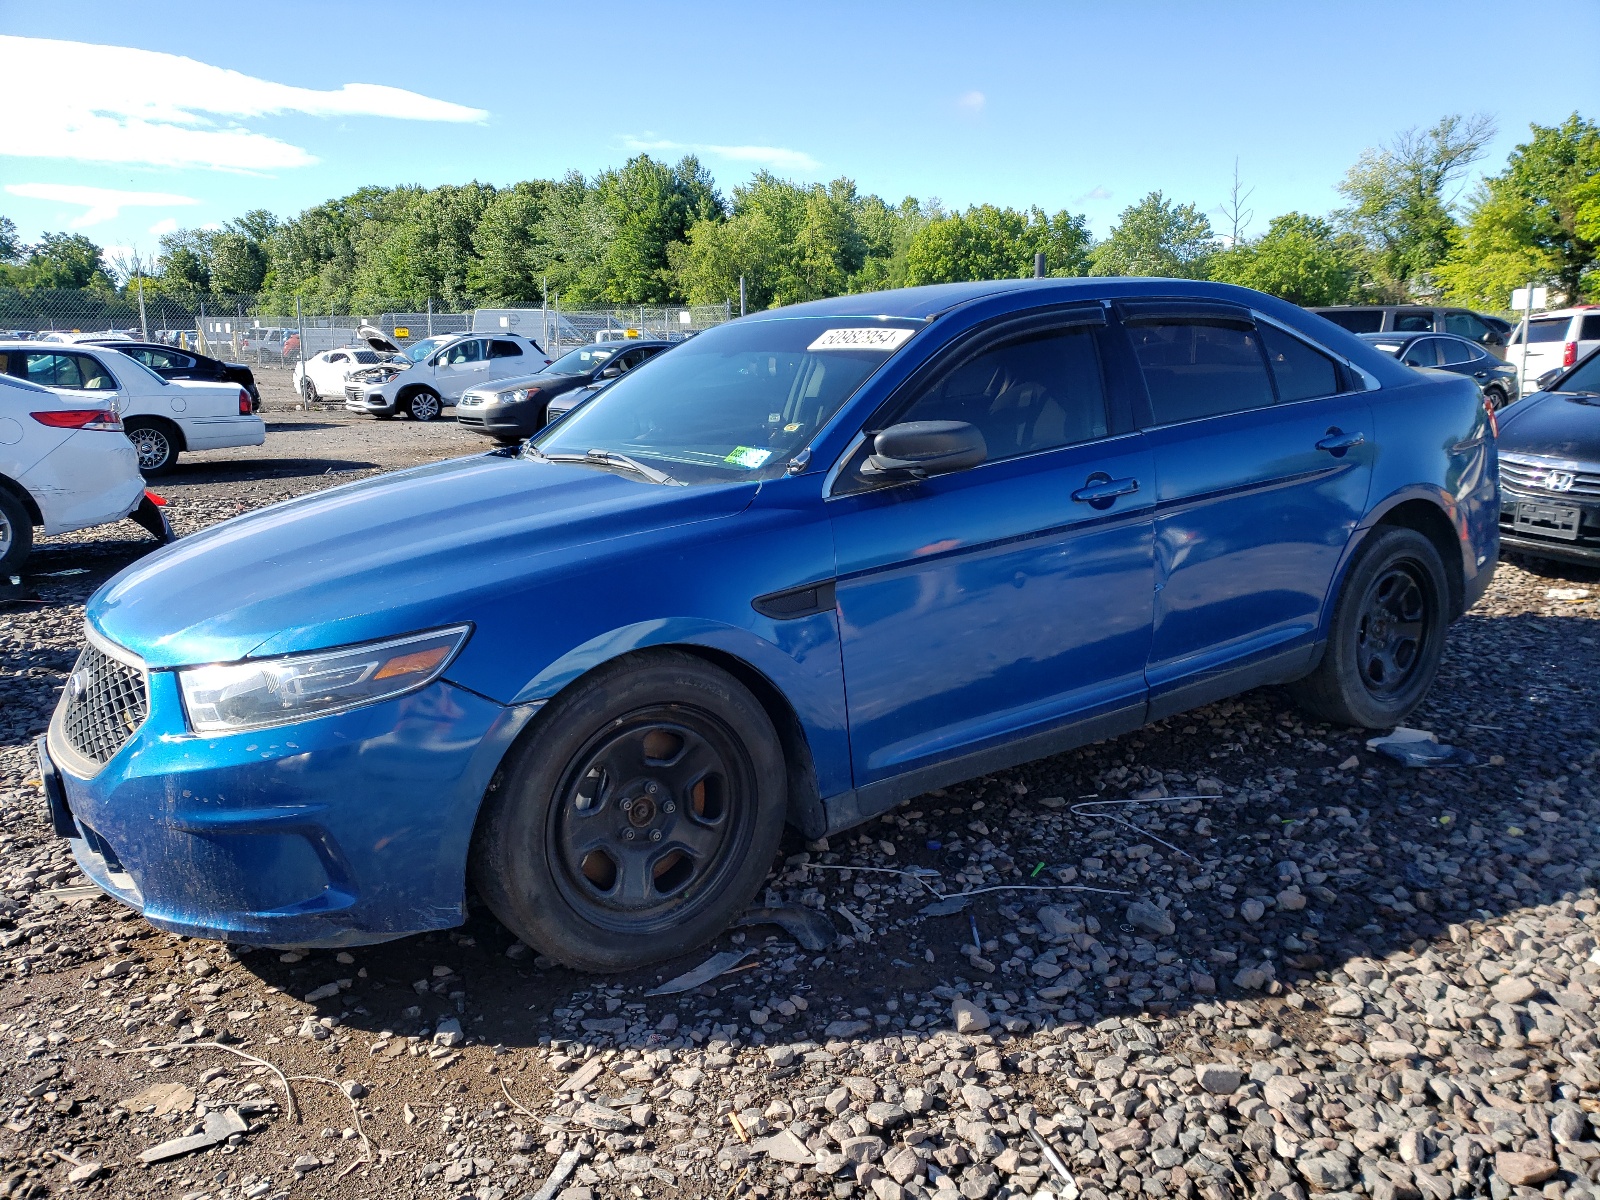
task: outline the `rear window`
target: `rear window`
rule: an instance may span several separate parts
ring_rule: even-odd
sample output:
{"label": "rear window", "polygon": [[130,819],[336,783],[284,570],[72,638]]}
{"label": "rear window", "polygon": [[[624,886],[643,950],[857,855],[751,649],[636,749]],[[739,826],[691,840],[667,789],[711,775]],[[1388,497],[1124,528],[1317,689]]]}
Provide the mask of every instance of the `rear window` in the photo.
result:
{"label": "rear window", "polygon": [[1286,332],[1264,324],[1257,331],[1266,350],[1281,401],[1292,402],[1334,395],[1344,390],[1338,366],[1325,355]]}
{"label": "rear window", "polygon": [[1571,322],[1568,316],[1550,319],[1536,319],[1531,322],[1529,337],[1529,344],[1560,342],[1565,340]]}
{"label": "rear window", "polygon": [[1347,330],[1354,333],[1364,333],[1381,332],[1383,311],[1363,309],[1343,309],[1341,310],[1323,310],[1320,315]]}
{"label": "rear window", "polygon": [[522,356],[523,352],[516,343],[505,340],[492,340],[489,345],[489,358],[517,357]]}
{"label": "rear window", "polygon": [[1129,332],[1146,382],[1155,424],[1164,425],[1271,406],[1275,399],[1255,330],[1181,319],[1169,322],[1129,325]]}

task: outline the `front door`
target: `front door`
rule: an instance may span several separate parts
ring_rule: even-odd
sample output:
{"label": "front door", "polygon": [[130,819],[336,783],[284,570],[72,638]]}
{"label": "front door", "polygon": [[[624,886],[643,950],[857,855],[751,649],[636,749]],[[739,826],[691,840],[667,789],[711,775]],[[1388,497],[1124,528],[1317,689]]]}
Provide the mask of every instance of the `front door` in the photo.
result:
{"label": "front door", "polygon": [[465,390],[486,379],[489,370],[485,340],[474,338],[455,343],[442,352],[436,374],[438,390],[443,398],[452,401],[457,400]]}
{"label": "front door", "polygon": [[1124,321],[1145,381],[1151,411],[1147,435],[1155,464],[1156,600],[1148,676],[1152,719],[1295,673],[1314,650],[1323,609],[1338,563],[1366,509],[1374,451],[1369,407],[1353,372],[1283,329],[1254,321],[1246,310],[1223,305],[1124,304]]}
{"label": "front door", "polygon": [[[1151,460],[1143,438],[1109,405],[1100,364],[1104,317],[1096,308],[1049,315],[1023,333],[997,333],[958,352],[891,420],[960,420],[976,425],[984,435],[988,458],[975,468],[918,482],[877,486],[858,472],[871,440],[846,463],[829,499],[839,568],[836,590],[856,790],[923,768],[972,767],[950,778],[995,766],[984,755],[1010,755],[1012,761],[1048,752],[1068,727],[1100,717],[1110,732],[1142,724],[1152,601]],[[1019,753],[1014,743],[1031,737],[1031,752]]]}

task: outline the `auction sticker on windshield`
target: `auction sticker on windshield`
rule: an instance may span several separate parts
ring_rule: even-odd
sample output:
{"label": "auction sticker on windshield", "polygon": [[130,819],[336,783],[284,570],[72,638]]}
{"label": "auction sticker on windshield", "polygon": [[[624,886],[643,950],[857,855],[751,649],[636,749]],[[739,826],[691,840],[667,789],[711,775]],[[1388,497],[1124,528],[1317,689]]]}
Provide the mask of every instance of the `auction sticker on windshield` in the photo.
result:
{"label": "auction sticker on windshield", "polygon": [[751,470],[759,468],[771,457],[773,452],[767,449],[738,446],[723,459],[728,464]]}
{"label": "auction sticker on windshield", "polygon": [[837,328],[826,331],[808,345],[807,351],[844,350],[875,350],[891,352],[897,349],[915,333],[914,329],[881,326],[865,328]]}

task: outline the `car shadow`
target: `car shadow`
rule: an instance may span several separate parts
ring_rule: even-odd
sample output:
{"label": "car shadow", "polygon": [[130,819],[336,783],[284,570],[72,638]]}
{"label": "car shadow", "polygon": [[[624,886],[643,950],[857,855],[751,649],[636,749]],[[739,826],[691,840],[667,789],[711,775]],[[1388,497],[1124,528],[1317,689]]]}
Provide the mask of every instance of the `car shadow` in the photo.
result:
{"label": "car shadow", "polygon": [[339,422],[317,421],[278,421],[266,420],[265,425],[266,433],[291,433],[345,428],[347,424]]}
{"label": "car shadow", "polygon": [[196,484],[290,478],[379,469],[380,464],[371,461],[347,459],[262,457],[204,461],[180,460],[172,470],[148,482],[152,489],[158,489],[164,484]]}
{"label": "car shadow", "polygon": [[[605,1046],[676,1045],[689,1029],[707,1022],[746,1042],[849,1039],[859,1046],[950,1026],[950,999],[963,994],[1020,1030],[1082,1025],[1116,1013],[1172,1014],[1219,997],[1255,1004],[1262,1021],[1305,1024],[1318,1045],[1326,1035],[1314,1000],[1292,1009],[1284,997],[1314,982],[1336,982],[1352,960],[1419,954],[1460,928],[1575,896],[1592,883],[1586,813],[1562,800],[1600,732],[1600,710],[1582,701],[1600,655],[1580,641],[1597,627],[1586,617],[1469,615],[1454,627],[1438,684],[1411,722],[1476,755],[1477,765],[1407,769],[1365,749],[1368,734],[1302,719],[1282,689],[1264,688],[1118,738],[920,797],[817,850],[789,831],[764,901],[823,910],[844,936],[833,950],[811,954],[772,926],[730,931],[684,958],[633,972],[597,977],[542,963],[475,901],[465,926],[347,952],[250,950],[240,960],[256,977],[294,998],[345,979],[344,991],[300,1007],[362,1030],[424,1035],[442,1017],[460,1018],[468,1038],[515,1047],[565,1039]],[[644,992],[725,950],[754,951],[733,973],[680,996],[648,997]],[[1176,926],[1164,937],[1133,926],[1127,906],[1154,899]],[[922,915],[934,893],[990,888],[952,916]],[[1072,809],[1083,799],[1152,797],[1153,802],[1113,810],[1128,825]],[[926,882],[879,869],[936,871]],[[1556,746],[1539,735],[1552,723],[1563,735]],[[760,1029],[748,1024],[752,1007],[769,1014]],[[1054,933],[1036,914],[1051,905]],[[1179,800],[1200,790],[1219,799]],[[1047,955],[1058,971],[1033,969]]]}

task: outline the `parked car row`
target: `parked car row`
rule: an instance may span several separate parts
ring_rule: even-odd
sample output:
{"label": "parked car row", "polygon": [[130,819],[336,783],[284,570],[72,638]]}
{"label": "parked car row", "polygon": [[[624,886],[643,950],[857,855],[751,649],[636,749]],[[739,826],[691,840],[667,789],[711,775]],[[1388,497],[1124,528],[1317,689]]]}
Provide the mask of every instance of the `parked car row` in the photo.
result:
{"label": "parked car row", "polygon": [[1471,377],[1478,383],[1488,403],[1495,409],[1502,408],[1517,396],[1517,369],[1467,339],[1447,334],[1406,334],[1376,333],[1359,335],[1365,341],[1409,366],[1422,369],[1437,369]]}

